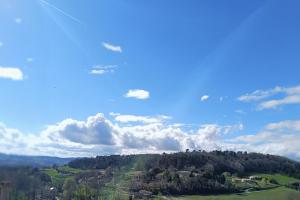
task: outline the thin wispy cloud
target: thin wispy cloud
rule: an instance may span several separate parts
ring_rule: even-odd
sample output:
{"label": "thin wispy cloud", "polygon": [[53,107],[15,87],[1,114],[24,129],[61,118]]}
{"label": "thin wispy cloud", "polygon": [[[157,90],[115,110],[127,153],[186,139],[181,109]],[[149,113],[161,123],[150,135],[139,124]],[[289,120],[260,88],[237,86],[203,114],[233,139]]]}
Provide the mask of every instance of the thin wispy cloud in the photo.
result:
{"label": "thin wispy cloud", "polygon": [[35,60],[33,59],[35,58],[30,57],[26,58],[26,61],[29,62],[33,62]]}
{"label": "thin wispy cloud", "polygon": [[101,69],[92,69],[90,72],[90,74],[99,75],[105,74],[107,72],[105,70]]}
{"label": "thin wispy cloud", "polygon": [[129,123],[133,122],[140,123],[161,123],[167,120],[171,119],[171,117],[170,116],[162,115],[152,116],[148,116],[130,115],[124,115],[117,113],[110,113],[111,116],[113,116],[115,121],[122,123]]}
{"label": "thin wispy cloud", "polygon": [[117,65],[96,65],[98,66],[94,66],[90,71],[90,74],[98,75],[102,75],[106,73],[113,73],[115,70],[116,67],[117,69]]}
{"label": "thin wispy cloud", "polygon": [[15,80],[20,81],[18,80],[23,80],[24,78],[23,72],[18,68],[12,67],[1,67],[0,65],[0,78]]}
{"label": "thin wispy cloud", "polygon": [[209,96],[207,95],[203,95],[201,98],[202,103],[203,101],[207,101],[209,98]]}
{"label": "thin wispy cloud", "polygon": [[150,96],[150,92],[147,91],[142,89],[132,89],[128,91],[124,96],[124,97],[129,98],[134,98],[142,100],[148,99]]}
{"label": "thin wispy cloud", "polygon": [[62,14],[68,18],[76,22],[81,24],[81,21],[77,18],[68,13],[52,4],[45,0],[38,0],[45,5],[46,5],[51,8]]}
{"label": "thin wispy cloud", "polygon": [[[291,104],[300,104],[300,84],[299,86],[291,87],[280,87],[278,86],[272,89],[266,90],[257,90],[249,94],[241,95],[243,96],[238,97],[238,100],[244,102],[258,102],[257,108],[258,110],[273,109],[278,108],[279,106]],[[276,99],[276,95],[285,95],[282,97],[277,97]]]}
{"label": "thin wispy cloud", "polygon": [[18,24],[21,24],[23,21],[23,19],[18,17],[19,18],[15,18],[15,22]]}
{"label": "thin wispy cloud", "polygon": [[122,51],[122,50],[121,46],[114,45],[106,42],[104,42],[103,41],[102,46],[108,50],[121,53]]}
{"label": "thin wispy cloud", "polygon": [[287,96],[281,99],[280,99],[265,101],[259,104],[258,109],[260,110],[269,109],[273,109],[283,105],[294,104],[300,104],[300,94],[296,95],[293,95]]}
{"label": "thin wispy cloud", "polygon": [[279,93],[283,91],[283,88],[278,86],[272,89],[266,90],[257,90],[249,94],[241,95],[243,96],[238,97],[238,100],[244,102],[258,101],[269,97],[275,94]]}
{"label": "thin wispy cloud", "polygon": [[234,113],[242,114],[246,114],[246,112],[240,109],[238,109],[234,111],[236,112]]}

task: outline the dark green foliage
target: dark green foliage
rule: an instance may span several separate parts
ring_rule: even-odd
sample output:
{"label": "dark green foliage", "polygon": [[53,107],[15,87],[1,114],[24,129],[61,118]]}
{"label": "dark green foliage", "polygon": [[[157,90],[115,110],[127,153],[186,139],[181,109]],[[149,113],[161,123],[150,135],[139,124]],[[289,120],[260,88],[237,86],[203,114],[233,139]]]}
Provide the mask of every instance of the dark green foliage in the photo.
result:
{"label": "dark green foliage", "polygon": [[12,188],[11,195],[10,194],[12,200],[17,200],[21,199],[28,200],[34,199],[37,193],[41,193],[45,188],[46,185],[51,182],[51,178],[46,174],[42,173],[39,169],[35,168],[27,167],[1,167],[0,170],[0,182],[3,181],[7,181],[11,183],[11,190]]}
{"label": "dark green foliage", "polygon": [[70,167],[84,169],[105,169],[108,167],[119,167],[128,165],[132,163],[136,158],[136,156],[132,155],[125,156],[119,155],[111,155],[109,156],[98,156],[95,158],[87,158],[77,159],[72,161],[68,164]]}
{"label": "dark green foliage", "polygon": [[288,187],[296,190],[300,191],[300,182],[295,182],[288,184]]}
{"label": "dark green foliage", "polygon": [[[78,159],[70,162],[69,166],[76,168],[87,169],[105,169],[109,167],[119,168],[130,164],[137,163],[139,170],[144,172],[142,176],[132,180],[130,190],[134,193],[141,191],[150,191],[156,194],[160,193],[165,194],[195,194],[228,193],[237,192],[238,190],[231,182],[226,180],[224,172],[240,176],[244,176],[253,173],[280,173],[295,177],[300,177],[300,163],[283,157],[271,155],[267,155],[256,153],[225,151],[215,151],[211,152],[199,151],[188,151],[170,154],[129,155],[125,156],[116,155],[110,156],[99,156],[95,158],[90,158]],[[143,164],[140,163],[142,159]]]}
{"label": "dark green foliage", "polygon": [[300,163],[291,160],[280,156],[268,155],[261,154],[257,153],[235,152],[229,151],[215,151],[211,152],[199,151],[192,151],[194,152],[183,153],[183,152],[171,154],[167,154],[152,156],[145,165],[147,170],[155,168],[166,169],[173,167],[179,170],[185,169],[191,167],[197,168],[197,170],[204,171],[209,177],[211,173],[216,174],[220,174],[224,172],[236,173],[240,175],[243,175],[247,173],[280,173],[296,177],[300,177]]}

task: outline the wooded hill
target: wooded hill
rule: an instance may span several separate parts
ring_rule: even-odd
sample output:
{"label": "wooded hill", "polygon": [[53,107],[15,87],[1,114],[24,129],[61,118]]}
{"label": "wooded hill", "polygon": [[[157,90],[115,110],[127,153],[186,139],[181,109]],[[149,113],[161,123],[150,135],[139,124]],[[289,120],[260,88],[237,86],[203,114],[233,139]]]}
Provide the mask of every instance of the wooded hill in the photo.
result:
{"label": "wooded hill", "polygon": [[181,152],[169,154],[165,154],[125,155],[99,156],[95,158],[86,158],[73,160],[69,164],[70,167],[84,169],[95,169],[120,168],[124,166],[132,165],[138,173],[131,181],[130,188],[131,192],[137,192],[143,190],[150,191],[154,194],[162,193],[163,194],[205,194],[228,193],[237,192],[238,188],[231,184],[226,178],[228,174],[240,177],[247,176],[254,173],[265,173],[269,174],[276,173],[284,174],[296,178],[300,178],[300,163],[284,157],[272,155],[256,153],[225,151],[214,151],[210,152],[202,151],[192,151]]}

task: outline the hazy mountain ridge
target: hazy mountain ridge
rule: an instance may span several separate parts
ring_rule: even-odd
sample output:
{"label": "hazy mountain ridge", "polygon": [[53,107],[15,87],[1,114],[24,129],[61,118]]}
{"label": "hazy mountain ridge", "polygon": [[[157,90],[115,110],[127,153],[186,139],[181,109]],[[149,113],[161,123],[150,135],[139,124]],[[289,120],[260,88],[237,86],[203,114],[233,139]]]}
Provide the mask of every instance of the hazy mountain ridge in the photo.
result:
{"label": "hazy mountain ridge", "polygon": [[26,156],[22,155],[6,154],[0,153],[0,166],[23,166],[42,167],[56,165],[62,165],[66,164],[71,161],[75,159],[76,158],[64,158],[48,156]]}

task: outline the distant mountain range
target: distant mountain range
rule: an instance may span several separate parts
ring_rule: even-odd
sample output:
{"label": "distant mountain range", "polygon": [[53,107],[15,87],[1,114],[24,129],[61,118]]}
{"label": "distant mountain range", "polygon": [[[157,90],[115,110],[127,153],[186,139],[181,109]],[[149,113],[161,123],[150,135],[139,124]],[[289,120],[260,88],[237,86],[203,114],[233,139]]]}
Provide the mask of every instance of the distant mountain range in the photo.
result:
{"label": "distant mountain range", "polygon": [[6,154],[0,153],[0,166],[25,166],[40,167],[56,165],[62,165],[66,164],[71,161],[75,159],[76,158],[63,158],[47,156],[30,156],[16,155]]}

